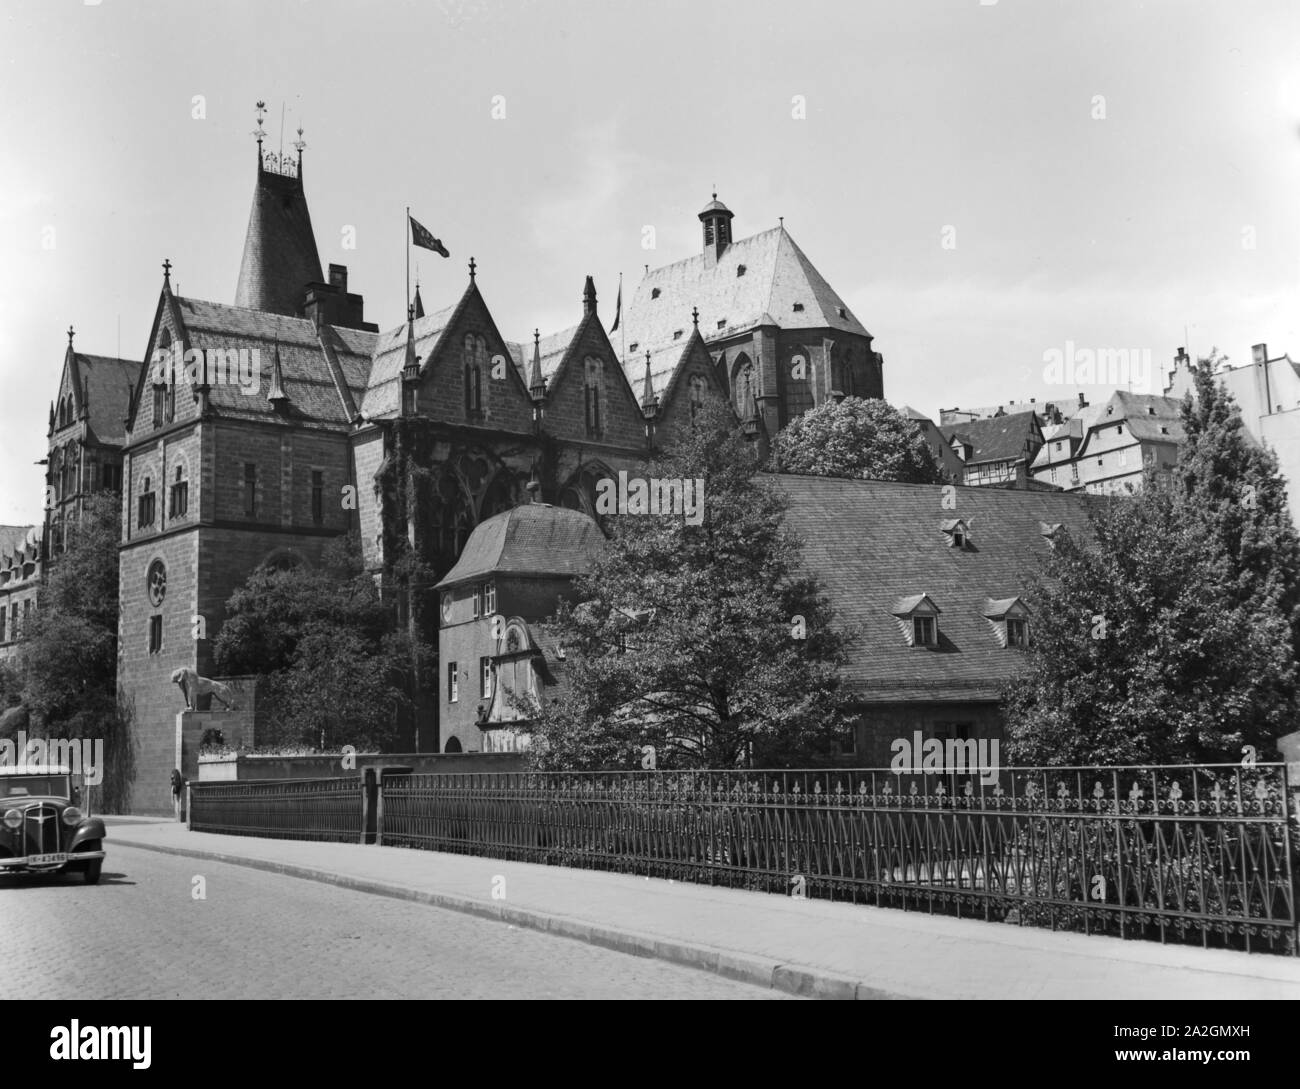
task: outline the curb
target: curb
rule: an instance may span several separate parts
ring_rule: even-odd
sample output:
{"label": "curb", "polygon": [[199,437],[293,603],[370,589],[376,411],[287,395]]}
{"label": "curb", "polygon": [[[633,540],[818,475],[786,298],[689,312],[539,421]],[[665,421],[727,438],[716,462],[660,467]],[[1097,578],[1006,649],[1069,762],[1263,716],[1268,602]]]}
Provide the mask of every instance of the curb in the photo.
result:
{"label": "curb", "polygon": [[295,864],[228,854],[219,851],[145,844],[115,834],[113,842],[127,847],[164,854],[202,859],[314,881],[356,891],[429,905],[560,936],[636,956],[652,958],[800,997],[845,1000],[905,999],[909,997],[818,969],[610,927],[531,909],[524,909],[442,893],[434,893]]}

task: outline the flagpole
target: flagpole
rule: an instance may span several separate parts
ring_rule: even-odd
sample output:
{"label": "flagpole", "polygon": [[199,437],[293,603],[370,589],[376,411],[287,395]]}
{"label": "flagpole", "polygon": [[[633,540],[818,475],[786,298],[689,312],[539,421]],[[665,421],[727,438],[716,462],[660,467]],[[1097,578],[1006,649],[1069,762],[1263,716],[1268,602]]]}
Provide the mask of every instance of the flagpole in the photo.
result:
{"label": "flagpole", "polygon": [[406,206],[406,214],[405,237],[406,243],[405,252],[406,274],[406,295],[408,311],[408,317],[411,297],[410,288],[410,257],[409,253],[410,247],[410,219],[409,206]]}
{"label": "flagpole", "polygon": [[623,274],[620,270],[619,298],[620,308],[619,320],[621,337],[622,359],[624,367],[626,367],[626,323],[622,320],[621,309],[621,293]]}

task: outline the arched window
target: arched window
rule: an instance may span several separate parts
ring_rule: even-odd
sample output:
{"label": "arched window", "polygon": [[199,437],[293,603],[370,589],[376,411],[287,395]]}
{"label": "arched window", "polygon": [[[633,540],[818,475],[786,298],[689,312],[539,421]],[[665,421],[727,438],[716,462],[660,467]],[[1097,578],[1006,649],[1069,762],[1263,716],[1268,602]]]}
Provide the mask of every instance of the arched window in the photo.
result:
{"label": "arched window", "polygon": [[171,489],[168,518],[178,518],[186,515],[188,508],[188,482],[185,478],[183,467],[178,465],[175,470],[174,479]]}
{"label": "arched window", "polygon": [[444,753],[458,753],[462,752],[462,747],[460,741],[454,736],[449,738],[444,747]]}
{"label": "arched window", "polygon": [[602,437],[602,402],[604,397],[603,378],[604,365],[602,360],[589,356],[584,359],[585,377],[584,385],[586,434],[590,437]]}
{"label": "arched window", "polygon": [[757,381],[755,368],[747,355],[743,354],[738,356],[733,368],[733,378],[732,383],[735,408],[738,415],[743,419],[748,412],[751,397],[757,397]]}
{"label": "arched window", "polygon": [[482,413],[483,365],[486,352],[486,341],[481,337],[475,337],[472,333],[465,336],[464,373],[464,386],[466,414],[470,419],[481,418]]}
{"label": "arched window", "polygon": [[703,407],[705,398],[707,394],[707,381],[702,375],[696,375],[691,377],[689,384],[689,401],[691,422],[695,422],[699,412]]}

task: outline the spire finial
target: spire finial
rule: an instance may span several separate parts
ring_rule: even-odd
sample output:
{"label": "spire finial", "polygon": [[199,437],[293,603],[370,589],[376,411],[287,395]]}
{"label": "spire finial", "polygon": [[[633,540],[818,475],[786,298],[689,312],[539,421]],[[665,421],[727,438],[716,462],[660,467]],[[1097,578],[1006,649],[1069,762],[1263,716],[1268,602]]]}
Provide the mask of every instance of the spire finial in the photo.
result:
{"label": "spire finial", "polygon": [[292,146],[297,150],[300,160],[303,151],[307,145],[303,139],[303,128],[300,120],[297,130],[298,139]]}
{"label": "spire finial", "polygon": [[693,306],[692,313],[694,327],[698,328],[699,318],[699,314],[698,307]]}
{"label": "spire finial", "polygon": [[469,262],[469,272],[471,281],[476,280],[476,263],[475,259],[472,255]]}
{"label": "spire finial", "polygon": [[67,332],[68,336],[69,344],[69,348],[72,348],[74,333],[74,329],[72,325],[70,325]]}
{"label": "spire finial", "polygon": [[172,265],[169,259],[165,258],[162,266],[164,271],[164,278],[165,284],[170,282],[170,272]]}
{"label": "spire finial", "polygon": [[415,314],[415,307],[413,303],[409,303],[408,306],[408,322],[413,322]]}
{"label": "spire finial", "polygon": [[266,110],[266,105],[264,100],[258,100],[256,104],[257,118],[258,129],[253,133],[258,144],[260,153],[262,144],[265,136],[263,125],[263,121]]}

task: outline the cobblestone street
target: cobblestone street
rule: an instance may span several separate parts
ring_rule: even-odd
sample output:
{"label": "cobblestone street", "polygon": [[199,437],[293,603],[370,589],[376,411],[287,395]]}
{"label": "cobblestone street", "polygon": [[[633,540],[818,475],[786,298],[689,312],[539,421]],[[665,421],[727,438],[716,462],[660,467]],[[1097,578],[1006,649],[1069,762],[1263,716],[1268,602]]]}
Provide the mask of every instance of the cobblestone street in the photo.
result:
{"label": "cobblestone street", "polygon": [[[100,886],[85,886],[78,875],[38,880],[0,877],[0,915],[4,920],[0,963],[6,984],[25,999],[378,998],[568,998],[757,999],[790,997],[704,973],[436,908],[220,863],[169,856],[116,844],[111,846]],[[191,899],[194,877],[206,880],[206,900]]]}

